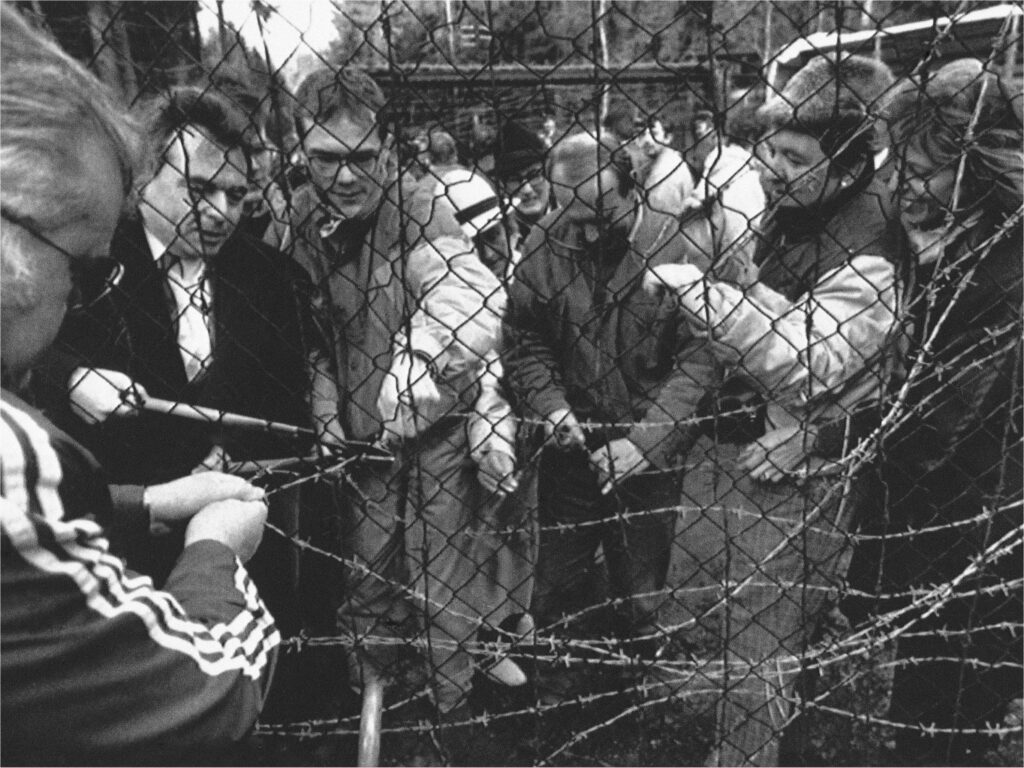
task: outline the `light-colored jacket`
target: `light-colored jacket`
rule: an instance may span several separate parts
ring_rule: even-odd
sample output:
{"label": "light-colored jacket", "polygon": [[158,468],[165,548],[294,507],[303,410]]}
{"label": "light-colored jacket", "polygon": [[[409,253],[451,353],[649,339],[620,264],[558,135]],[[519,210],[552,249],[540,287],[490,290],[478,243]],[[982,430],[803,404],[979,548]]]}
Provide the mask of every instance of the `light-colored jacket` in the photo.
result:
{"label": "light-colored jacket", "polygon": [[682,298],[691,310],[706,317],[705,326],[715,359],[766,395],[768,428],[815,424],[851,413],[854,405],[881,394],[884,382],[871,374],[873,365],[886,346],[897,319],[897,297],[894,266],[882,255],[862,254],[823,275],[812,291],[795,302],[759,282],[744,290],[722,283],[709,284],[705,302],[694,294]]}
{"label": "light-colored jacket", "polygon": [[682,210],[684,200],[694,193],[693,176],[688,166],[679,152],[669,147],[664,147],[654,160],[642,186],[645,200],[649,209],[659,213],[678,215]]}
{"label": "light-colored jacket", "polygon": [[856,405],[880,399],[885,390],[888,355],[897,324],[899,294],[895,266],[895,226],[887,207],[890,197],[874,182],[821,221],[808,212],[808,226],[799,215],[793,220],[803,228],[783,235],[778,221],[766,222],[757,282],[745,289],[723,283],[708,282],[705,291],[690,291],[681,297],[695,333],[705,339],[705,346],[690,356],[690,375],[713,389],[725,379],[739,377],[766,399],[766,429],[806,428],[850,415]]}
{"label": "light-colored jacket", "polygon": [[440,238],[430,243],[412,235],[403,240],[402,232],[418,230],[410,215],[401,211],[390,196],[385,198],[375,220],[353,252],[341,252],[321,236],[319,223],[323,208],[309,186],[295,195],[290,253],[312,276],[317,292],[318,314],[332,341],[333,356],[329,363],[337,389],[338,413],[347,435],[356,439],[376,438],[382,427],[376,401],[395,351],[411,351],[431,361],[439,374],[442,403],[439,413],[464,410],[462,404],[473,403],[476,381],[485,365],[485,357],[498,346],[505,295],[496,278],[486,269],[463,238]]}

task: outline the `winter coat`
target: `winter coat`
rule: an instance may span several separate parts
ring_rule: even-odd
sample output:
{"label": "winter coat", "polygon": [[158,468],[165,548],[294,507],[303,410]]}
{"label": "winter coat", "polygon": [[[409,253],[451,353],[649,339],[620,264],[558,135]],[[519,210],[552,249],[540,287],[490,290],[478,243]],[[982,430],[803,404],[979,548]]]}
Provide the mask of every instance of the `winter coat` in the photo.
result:
{"label": "winter coat", "polygon": [[261,711],[281,636],[235,553],[218,541],[198,541],[181,550],[165,591],[155,590],[150,580],[126,570],[123,562],[110,553],[103,524],[114,513],[104,474],[87,450],[4,390],[0,424],[2,511],[2,673],[3,761],[12,764],[188,764],[203,761],[246,736]]}
{"label": "winter coat", "polygon": [[331,366],[336,381],[339,413],[347,436],[357,439],[375,439],[383,427],[376,400],[395,351],[408,351],[430,360],[438,374],[443,403],[434,417],[466,410],[475,398],[475,382],[485,364],[483,357],[497,345],[505,297],[497,281],[463,239],[443,237],[428,243],[420,238],[421,223],[400,208],[401,195],[411,191],[392,184],[375,215],[366,222],[345,222],[326,238],[320,232],[326,209],[311,185],[296,191],[289,252],[308,272],[316,286],[315,310],[333,344]]}
{"label": "winter coat", "polygon": [[[708,257],[691,249],[675,218],[642,207],[623,253],[608,254],[603,261],[574,244],[584,242],[577,226],[560,218],[559,210],[551,213],[531,232],[510,288],[503,359],[508,383],[516,398],[535,417],[543,417],[560,408],[571,408],[577,419],[605,423],[604,439],[627,436],[655,466],[674,466],[687,430],[677,424],[692,415],[691,403],[703,393],[679,366],[678,356],[693,338],[669,302],[652,296],[642,289],[642,279],[647,267],[662,263],[695,263],[705,270],[711,266]],[[736,255],[715,268],[723,279],[736,279],[749,267]]]}
{"label": "winter coat", "polygon": [[717,383],[732,375],[762,394],[766,402],[766,429],[806,427],[844,417],[866,402],[879,399],[884,390],[887,353],[897,318],[899,294],[894,263],[899,243],[897,224],[890,212],[890,194],[876,180],[817,211],[802,211],[768,221],[758,250],[759,280],[744,290],[722,283],[710,283],[705,297],[693,292],[683,299],[700,320],[694,322],[695,330],[706,336],[718,370],[712,371],[701,364],[690,371],[694,377]]}

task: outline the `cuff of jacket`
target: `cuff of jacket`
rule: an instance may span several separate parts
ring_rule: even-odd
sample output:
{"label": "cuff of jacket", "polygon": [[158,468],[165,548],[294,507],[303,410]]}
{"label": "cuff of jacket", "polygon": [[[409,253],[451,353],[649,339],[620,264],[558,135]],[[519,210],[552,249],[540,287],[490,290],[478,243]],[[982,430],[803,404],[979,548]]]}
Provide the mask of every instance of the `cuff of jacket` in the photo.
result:
{"label": "cuff of jacket", "polygon": [[572,410],[564,394],[560,389],[553,388],[537,391],[528,396],[527,401],[531,410],[540,417],[544,418],[560,409],[567,409]]}
{"label": "cuff of jacket", "polygon": [[165,584],[165,589],[176,597],[191,617],[202,620],[224,622],[232,620],[239,611],[245,609],[245,597],[236,587],[236,574],[240,566],[234,553],[227,545],[212,539],[204,539],[192,543],[184,548]]}
{"label": "cuff of jacket", "polygon": [[145,541],[149,538],[151,522],[150,513],[144,502],[145,486],[137,485],[110,485],[109,489],[111,497],[113,513],[111,527],[118,532],[118,537],[130,553],[137,544]]}

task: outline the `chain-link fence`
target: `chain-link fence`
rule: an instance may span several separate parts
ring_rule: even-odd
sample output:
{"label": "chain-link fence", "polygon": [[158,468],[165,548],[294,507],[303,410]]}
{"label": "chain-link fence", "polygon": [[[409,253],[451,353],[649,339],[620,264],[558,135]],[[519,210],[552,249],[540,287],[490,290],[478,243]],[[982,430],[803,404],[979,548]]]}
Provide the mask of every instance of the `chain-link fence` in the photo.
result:
{"label": "chain-link fence", "polygon": [[[293,7],[253,1],[245,24],[230,24],[221,3],[20,3],[137,106],[159,159],[112,245],[125,274],[111,293],[64,325],[60,358],[38,376],[38,397],[55,419],[96,453],[115,481],[150,484],[214,465],[263,483],[272,501],[266,537],[250,569],[287,639],[250,759],[269,763],[374,759],[393,764],[928,764],[1021,763],[1021,4],[852,2],[336,2],[337,40],[326,50],[273,48]],[[180,545],[173,530],[132,551],[129,563],[160,580]],[[199,13],[220,21],[203,37]]]}

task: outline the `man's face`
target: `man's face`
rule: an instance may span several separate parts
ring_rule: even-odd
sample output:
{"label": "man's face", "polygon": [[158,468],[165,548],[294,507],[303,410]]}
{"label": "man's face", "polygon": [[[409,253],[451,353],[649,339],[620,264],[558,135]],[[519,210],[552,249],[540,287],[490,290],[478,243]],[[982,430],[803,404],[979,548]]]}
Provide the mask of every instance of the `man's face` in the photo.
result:
{"label": "man's face", "polygon": [[552,170],[552,187],[561,211],[560,220],[569,220],[579,228],[586,243],[592,245],[597,244],[612,233],[627,230],[632,224],[633,205],[628,197],[619,192],[619,186],[615,171],[608,167],[597,173],[596,165],[559,163]]}
{"label": "man's face", "polygon": [[[3,228],[23,229],[20,239],[26,249],[27,272],[12,280],[6,273],[3,289],[3,304],[0,308],[0,346],[4,370],[15,373],[25,370],[53,343],[65,315],[73,285],[72,270],[87,267],[95,258],[108,255],[110,241],[121,214],[124,198],[120,183],[121,173],[115,160],[105,144],[92,140],[84,143],[78,156],[82,163],[80,184],[89,191],[84,212],[66,222],[43,228],[16,223],[5,216],[2,222]],[[14,301],[14,294],[26,300]]]}
{"label": "man's face", "polygon": [[538,163],[520,173],[513,174],[501,181],[502,192],[505,197],[517,201],[515,208],[517,215],[528,221],[535,221],[542,217],[548,210],[551,191],[550,185],[545,176],[542,164]]}
{"label": "man's face", "polygon": [[173,138],[164,155],[164,161],[159,171],[142,191],[141,211],[146,228],[166,245],[169,253],[185,260],[204,259],[215,255],[234,231],[241,217],[248,190],[248,181],[245,154],[241,148],[228,149],[211,139],[199,128],[187,127]]}
{"label": "man's face", "polygon": [[814,137],[784,128],[768,136],[758,145],[759,156],[766,166],[762,184],[770,200],[782,207],[793,208],[816,206],[832,198],[840,189],[840,176],[836,173],[829,173],[829,159],[821,149],[819,141]]}
{"label": "man's face", "polygon": [[900,182],[898,192],[901,218],[906,228],[925,230],[933,229],[945,222],[945,215],[951,204],[956,180],[956,164],[939,165],[923,152],[916,142],[911,141],[905,150],[897,180]]}
{"label": "man's face", "polygon": [[314,124],[306,134],[303,143],[313,183],[325,196],[343,218],[366,218],[377,208],[382,196],[387,174],[388,150],[384,147],[372,115],[361,117],[340,115],[322,124]]}

